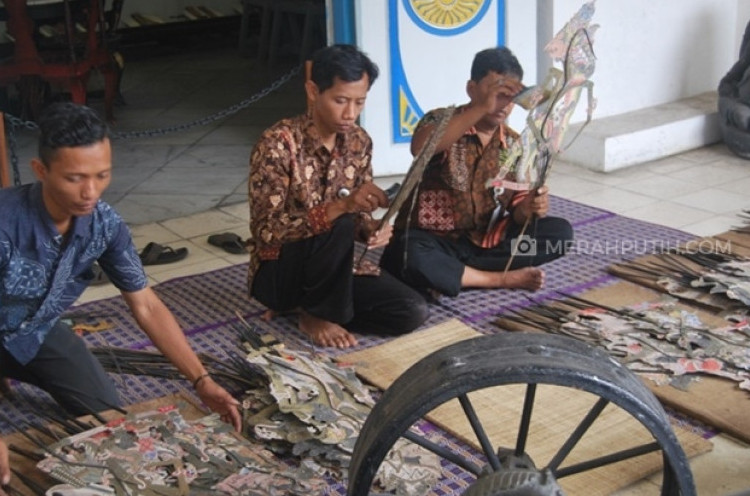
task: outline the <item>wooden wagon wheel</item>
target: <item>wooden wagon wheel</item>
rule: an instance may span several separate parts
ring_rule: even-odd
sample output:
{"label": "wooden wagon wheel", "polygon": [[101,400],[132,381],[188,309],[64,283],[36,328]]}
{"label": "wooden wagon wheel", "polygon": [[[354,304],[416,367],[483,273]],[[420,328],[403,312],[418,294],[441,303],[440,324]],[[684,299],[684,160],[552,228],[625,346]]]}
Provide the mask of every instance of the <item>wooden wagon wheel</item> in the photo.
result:
{"label": "wooden wagon wheel", "polygon": [[[620,461],[660,451],[663,459],[663,480],[660,494],[664,496],[693,496],[695,489],[688,461],[659,402],[638,377],[603,351],[571,338],[544,334],[505,333],[462,341],[432,353],[409,368],[386,391],[367,418],[354,449],[349,471],[348,496],[366,496],[372,492],[371,485],[384,458],[399,437],[404,437],[432,451],[476,476],[476,480],[463,495],[562,495],[558,479]],[[539,468],[525,452],[532,421],[537,385],[550,385],[583,390],[599,398],[555,454]],[[458,399],[483,451],[486,463],[480,466],[414,433],[409,428],[428,412],[452,399]],[[648,430],[653,440],[637,447],[606,446],[609,454],[563,467],[566,456],[575,448],[608,404],[624,410]],[[525,396],[515,446],[510,448],[493,446],[467,394],[493,386],[525,385]]]}

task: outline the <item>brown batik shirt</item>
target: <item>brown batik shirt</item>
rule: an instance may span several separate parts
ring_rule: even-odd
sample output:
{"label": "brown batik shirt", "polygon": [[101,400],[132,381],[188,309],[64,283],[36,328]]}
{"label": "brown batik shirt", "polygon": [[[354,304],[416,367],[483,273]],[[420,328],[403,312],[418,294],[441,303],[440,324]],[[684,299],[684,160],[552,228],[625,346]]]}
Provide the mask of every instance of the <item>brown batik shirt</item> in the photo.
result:
{"label": "brown batik shirt", "polygon": [[[508,188],[496,197],[493,188],[487,186],[488,180],[495,178],[500,170],[500,163],[512,141],[518,139],[518,134],[503,123],[484,148],[473,126],[447,150],[433,156],[425,170],[422,181],[413,194],[418,194],[416,205],[412,208],[412,197],[406,200],[398,213],[395,223],[395,229],[417,228],[430,231],[438,235],[456,239],[466,235],[477,246],[482,246],[493,212],[500,202],[507,215],[526,193],[517,193]],[[442,109],[436,109],[425,114],[418,124],[417,129],[425,125],[435,125],[440,117]],[[513,173],[507,173],[504,180],[514,181]],[[502,239],[502,233],[495,233],[498,239]],[[457,113],[465,110],[464,106],[458,108]]]}
{"label": "brown batik shirt", "polygon": [[[332,229],[332,224],[326,219],[326,205],[336,199],[343,188],[352,191],[366,182],[372,181],[372,140],[362,128],[355,126],[349,132],[337,134],[334,148],[330,152],[324,145],[311,117],[306,114],[280,121],[262,133],[251,154],[249,184],[251,238],[248,245],[250,256],[249,281],[250,286],[261,261],[278,259],[283,244],[309,238]],[[360,222],[373,222],[369,214],[360,214]]]}

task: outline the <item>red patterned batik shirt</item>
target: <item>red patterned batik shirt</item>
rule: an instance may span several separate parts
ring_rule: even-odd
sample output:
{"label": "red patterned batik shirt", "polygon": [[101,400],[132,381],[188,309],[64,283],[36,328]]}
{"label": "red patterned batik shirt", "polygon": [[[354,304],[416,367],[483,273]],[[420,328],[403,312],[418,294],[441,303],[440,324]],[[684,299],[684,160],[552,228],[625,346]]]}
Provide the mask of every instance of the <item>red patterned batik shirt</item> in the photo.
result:
{"label": "red patterned batik shirt", "polygon": [[[262,133],[250,156],[249,192],[251,237],[248,247],[250,254],[249,283],[252,284],[252,279],[261,261],[278,259],[282,244],[308,238],[331,229],[331,224],[326,217],[326,205],[336,199],[343,188],[352,191],[364,183],[372,180],[372,140],[362,128],[355,126],[348,132],[337,134],[334,149],[329,151],[324,145],[310,116],[302,115],[280,121]],[[362,220],[371,222],[370,215],[360,214]]]}
{"label": "red patterned batik shirt", "polygon": [[[500,170],[500,161],[511,142],[518,139],[518,134],[502,124],[487,145],[483,147],[475,129],[471,128],[447,150],[433,156],[425,170],[421,184],[414,192],[419,196],[413,210],[411,198],[404,202],[395,221],[395,229],[416,228],[430,231],[435,234],[457,239],[465,235],[478,246],[482,246],[493,212],[498,205],[492,188],[487,186],[488,180],[495,178]],[[519,193],[506,189],[497,199],[507,212],[527,193]],[[426,125],[435,125],[441,114],[442,108],[428,112],[420,121],[416,128]],[[507,173],[505,180],[513,180],[512,173]],[[457,112],[463,111],[466,106],[457,108]]]}

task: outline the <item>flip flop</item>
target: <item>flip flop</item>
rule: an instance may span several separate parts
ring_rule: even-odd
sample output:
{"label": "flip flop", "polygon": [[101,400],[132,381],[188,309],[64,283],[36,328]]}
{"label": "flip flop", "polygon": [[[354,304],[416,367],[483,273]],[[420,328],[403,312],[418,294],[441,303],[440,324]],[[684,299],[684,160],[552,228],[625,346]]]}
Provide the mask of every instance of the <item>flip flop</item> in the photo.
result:
{"label": "flip flop", "polygon": [[208,239],[209,244],[219,247],[232,254],[243,254],[247,253],[245,244],[241,237],[234,233],[226,232],[228,233],[217,234],[209,236]]}
{"label": "flip flop", "polygon": [[91,269],[95,277],[88,283],[92,286],[98,286],[106,284],[110,282],[109,278],[98,263],[94,263]]}
{"label": "flip flop", "polygon": [[143,265],[153,265],[173,263],[184,259],[188,253],[188,249],[184,247],[176,249],[176,250],[168,246],[164,246],[153,242],[149,242],[139,255]]}

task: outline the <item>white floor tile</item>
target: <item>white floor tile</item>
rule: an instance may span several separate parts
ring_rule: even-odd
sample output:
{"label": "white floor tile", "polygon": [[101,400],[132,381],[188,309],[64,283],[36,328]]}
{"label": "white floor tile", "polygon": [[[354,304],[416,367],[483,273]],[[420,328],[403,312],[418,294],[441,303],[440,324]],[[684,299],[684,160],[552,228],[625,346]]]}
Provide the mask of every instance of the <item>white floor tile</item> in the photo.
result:
{"label": "white floor tile", "polygon": [[742,180],[750,179],[750,165],[743,167],[721,161],[717,161],[709,164],[702,164],[675,171],[669,174],[669,177],[688,181],[702,185],[705,187],[710,187]]}
{"label": "white floor tile", "polygon": [[677,196],[671,199],[673,202],[697,208],[718,214],[729,214],[736,213],[750,206],[750,196],[729,192],[715,188],[708,188],[685,195]]}
{"label": "white floor tile", "polygon": [[713,216],[711,212],[694,208],[688,206],[670,202],[657,202],[646,206],[624,211],[622,215],[633,218],[678,229],[688,225],[703,221]]}
{"label": "white floor tile", "polygon": [[197,236],[212,233],[237,230],[247,228],[247,221],[241,218],[236,217],[225,212],[216,210],[211,210],[204,212],[180,218],[168,220],[161,222],[163,226],[184,238],[193,238]]}
{"label": "white floor tile", "polygon": [[723,233],[736,226],[741,225],[741,221],[736,217],[728,216],[715,216],[693,224],[689,224],[682,227],[682,230],[696,235],[697,236],[711,236]]}
{"label": "white floor tile", "polygon": [[233,264],[221,258],[208,258],[198,263],[173,267],[172,269],[163,271],[153,275],[152,277],[158,284],[178,277],[190,276],[227,267]]}
{"label": "white floor tile", "polygon": [[233,205],[229,205],[225,206],[219,208],[220,211],[228,214],[243,220],[249,223],[250,215],[248,202],[244,201]]}
{"label": "white floor tile", "polygon": [[576,199],[584,197],[588,194],[592,193],[601,189],[601,184],[574,176],[562,175],[558,175],[549,178],[547,184],[551,194],[569,199]]}
{"label": "white floor tile", "polygon": [[739,194],[745,194],[748,198],[748,208],[750,208],[750,178],[743,178],[745,179],[735,180],[716,185],[715,187],[721,190],[733,192]]}
{"label": "white floor tile", "polygon": [[625,211],[653,204],[657,202],[655,198],[641,194],[613,187],[604,187],[596,191],[589,193],[578,199],[588,205],[617,213],[621,213]]}
{"label": "white floor tile", "polygon": [[107,284],[95,286],[89,286],[78,299],[74,304],[77,305],[93,301],[101,300],[120,295],[120,291],[111,283],[107,283]]}
{"label": "white floor tile", "polygon": [[146,224],[133,226],[130,228],[132,233],[134,244],[139,251],[143,249],[149,242],[153,242],[165,245],[181,240],[181,236],[170,230],[158,223],[152,223],[150,224]]}
{"label": "white floor tile", "polygon": [[[569,169],[569,173],[574,176],[583,178],[593,182],[610,186],[617,186],[641,180],[644,180],[655,177],[659,175],[639,165],[605,173],[603,172],[592,171],[579,167],[574,167],[573,169]],[[552,170],[554,175],[555,169]]]}
{"label": "white floor tile", "polygon": [[619,187],[623,189],[651,197],[657,199],[668,199],[680,196],[697,191],[704,188],[699,184],[685,181],[667,176],[658,175],[657,176],[621,184]]}
{"label": "white floor tile", "polygon": [[637,166],[655,174],[669,174],[676,171],[680,171],[695,165],[695,162],[689,161],[678,155],[675,156],[671,156]]}

